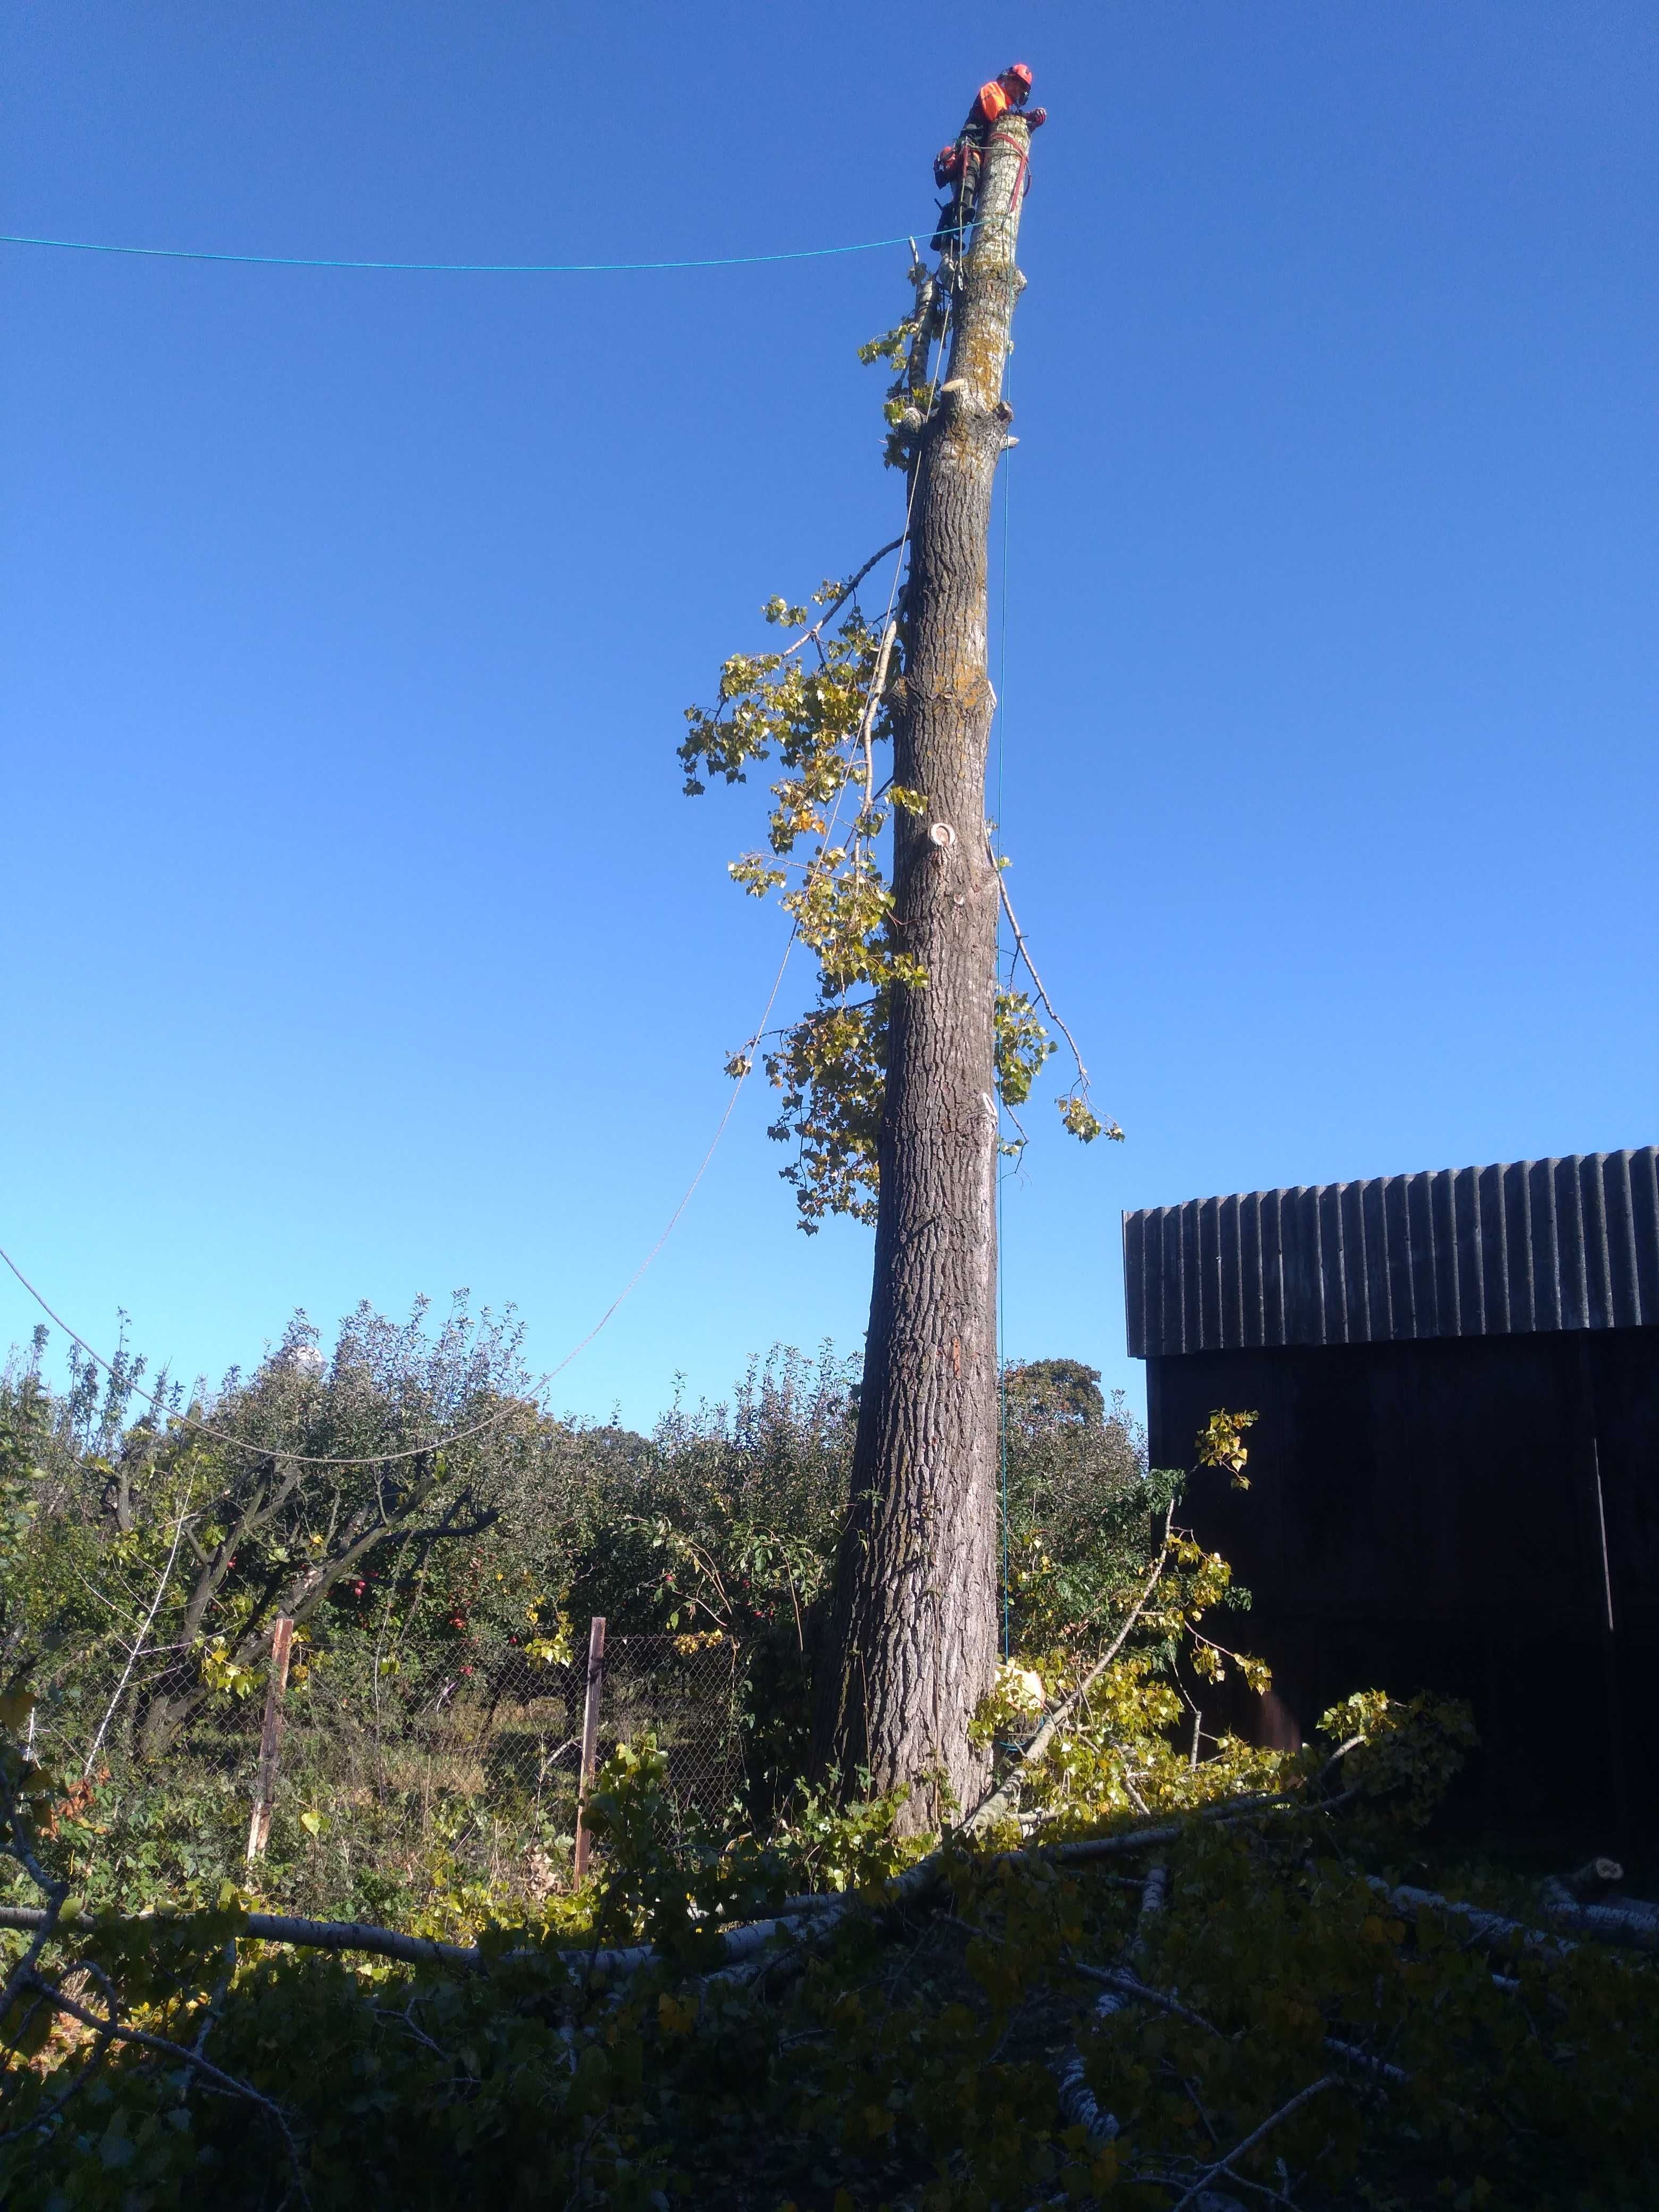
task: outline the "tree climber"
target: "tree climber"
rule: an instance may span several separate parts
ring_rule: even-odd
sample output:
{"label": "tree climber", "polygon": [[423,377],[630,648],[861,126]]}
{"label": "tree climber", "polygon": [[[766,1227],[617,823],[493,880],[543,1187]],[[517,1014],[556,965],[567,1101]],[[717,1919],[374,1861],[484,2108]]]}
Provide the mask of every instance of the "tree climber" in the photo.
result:
{"label": "tree climber", "polygon": [[[953,143],[941,149],[934,162],[935,184],[950,193],[940,207],[941,223],[931,243],[932,249],[954,259],[959,256],[974,207],[982,155],[1003,113],[1024,111],[1033,82],[1033,72],[1027,64],[1017,63],[980,88],[961,131]],[[1047,121],[1046,108],[1031,109],[1024,118],[1033,131]]]}

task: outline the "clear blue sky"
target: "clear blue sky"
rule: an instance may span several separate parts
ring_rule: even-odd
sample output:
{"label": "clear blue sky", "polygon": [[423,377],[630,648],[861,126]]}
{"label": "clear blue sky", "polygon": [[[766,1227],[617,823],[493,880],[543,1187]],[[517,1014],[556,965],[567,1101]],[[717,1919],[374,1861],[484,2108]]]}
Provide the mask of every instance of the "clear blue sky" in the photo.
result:
{"label": "clear blue sky", "polygon": [[[1205,0],[1201,5],[846,6],[221,5],[64,1],[12,12],[3,40],[4,229],[237,252],[425,259],[629,258],[762,252],[926,231],[932,158],[984,75],[1028,58],[1053,119],[1036,145],[1015,361],[1004,813],[1021,915],[1128,1144],[1076,1148],[1048,1103],[1006,1218],[1008,1351],[1081,1357],[1138,1389],[1122,1346],[1119,1211],[1211,1192],[1653,1141],[1659,1126],[1654,989],[1659,471],[1659,12],[1644,4]],[[325,1325],[362,1295],[398,1312],[420,1291],[520,1305],[539,1367],[586,1329],[658,1233],[706,1146],[780,951],[781,926],[725,882],[725,858],[757,840],[760,791],[679,796],[679,710],[758,629],[760,601],[848,569],[895,532],[899,481],[878,467],[878,381],[854,349],[904,307],[903,250],[746,270],[578,278],[345,275],[3,249],[5,1075],[0,1088],[0,1238],[97,1342],[128,1310],[137,1345],[190,1372],[255,1358],[297,1304]],[[680,1371],[713,1392],[773,1339],[857,1346],[867,1305],[867,1234],[798,1235],[755,1083],[683,1224],[629,1304],[555,1389],[559,1405],[647,1421]],[[0,1282],[0,1343],[32,1325],[22,1294]]]}

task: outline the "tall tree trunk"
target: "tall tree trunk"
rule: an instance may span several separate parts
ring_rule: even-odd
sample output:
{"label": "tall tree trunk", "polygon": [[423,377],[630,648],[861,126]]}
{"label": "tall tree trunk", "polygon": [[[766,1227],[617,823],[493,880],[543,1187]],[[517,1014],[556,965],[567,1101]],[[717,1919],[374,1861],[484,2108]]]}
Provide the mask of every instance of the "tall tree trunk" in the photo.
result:
{"label": "tall tree trunk", "polygon": [[983,1792],[990,1755],[969,1743],[968,1723],[993,1678],[996,1658],[997,1261],[995,1204],[998,1125],[994,1056],[998,884],[985,845],[985,777],[994,698],[987,672],[988,531],[994,479],[1011,413],[1000,394],[1018,279],[1014,256],[1029,147],[1028,125],[1012,115],[1000,121],[981,164],[973,237],[958,275],[947,375],[921,436],[913,514],[903,674],[896,688],[895,781],[927,796],[923,816],[895,813],[896,940],[925,968],[926,988],[895,990],[883,1121],[874,1274],[849,1514],[838,1558],[831,1625],[833,1665],[825,1670],[817,1717],[819,1753],[847,1778],[866,1766],[878,1791],[909,1785],[905,1827],[934,1826],[951,1797],[966,1808]]}

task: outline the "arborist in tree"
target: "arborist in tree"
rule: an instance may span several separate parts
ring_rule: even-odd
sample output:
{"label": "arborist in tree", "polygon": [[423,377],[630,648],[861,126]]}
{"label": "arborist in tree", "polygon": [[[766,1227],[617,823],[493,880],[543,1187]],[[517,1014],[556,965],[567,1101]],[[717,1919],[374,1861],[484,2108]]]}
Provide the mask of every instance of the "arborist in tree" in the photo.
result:
{"label": "arborist in tree", "polygon": [[[975,203],[981,158],[1002,116],[1011,111],[1024,112],[1034,79],[1029,64],[1017,63],[980,88],[961,131],[953,143],[941,149],[934,162],[935,183],[951,195],[940,206],[941,223],[931,243],[933,250],[955,258],[960,255]],[[1030,128],[1036,130],[1047,120],[1046,109],[1039,106],[1024,114]]]}

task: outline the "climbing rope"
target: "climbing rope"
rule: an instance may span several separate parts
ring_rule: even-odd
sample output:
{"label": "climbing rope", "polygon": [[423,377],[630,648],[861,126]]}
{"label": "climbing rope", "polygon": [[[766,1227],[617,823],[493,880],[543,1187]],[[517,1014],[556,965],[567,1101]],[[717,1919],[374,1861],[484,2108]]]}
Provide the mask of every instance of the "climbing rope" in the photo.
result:
{"label": "climbing rope", "polygon": [[581,275],[663,272],[766,265],[868,252],[909,243],[905,235],[830,246],[730,256],[635,261],[536,263],[398,261],[282,255],[153,246],[0,233],[0,244],[78,252],[266,267],[381,272],[497,275]]}

